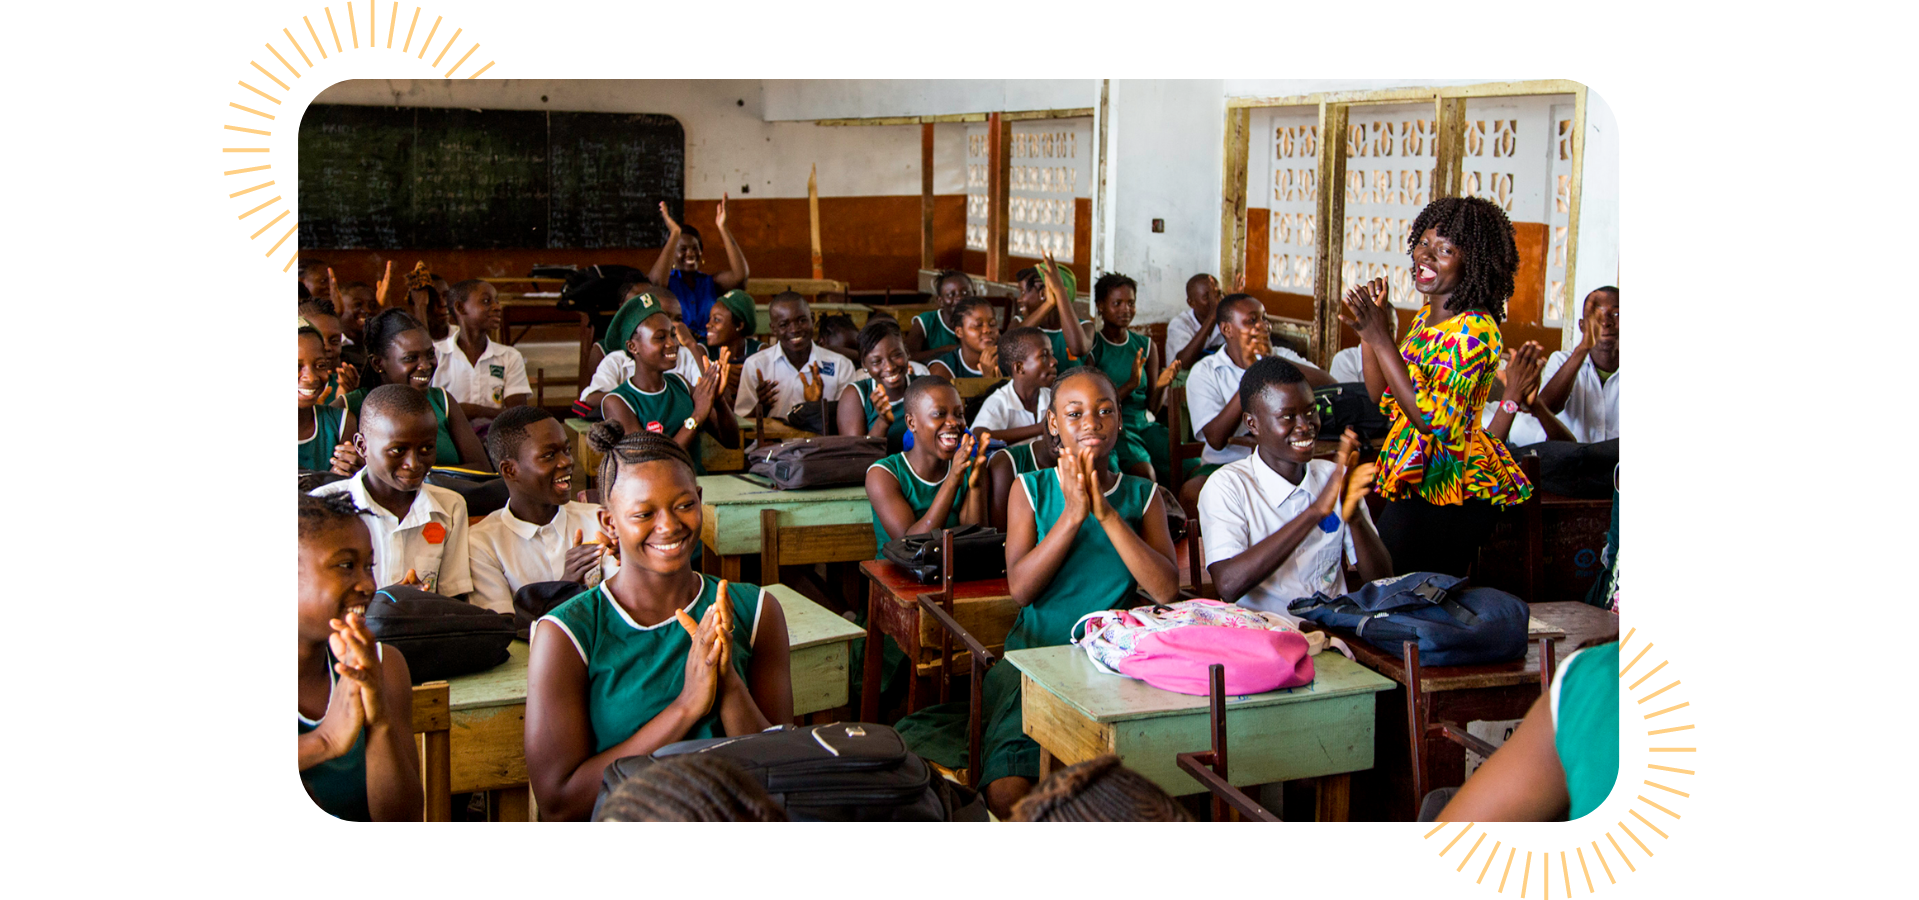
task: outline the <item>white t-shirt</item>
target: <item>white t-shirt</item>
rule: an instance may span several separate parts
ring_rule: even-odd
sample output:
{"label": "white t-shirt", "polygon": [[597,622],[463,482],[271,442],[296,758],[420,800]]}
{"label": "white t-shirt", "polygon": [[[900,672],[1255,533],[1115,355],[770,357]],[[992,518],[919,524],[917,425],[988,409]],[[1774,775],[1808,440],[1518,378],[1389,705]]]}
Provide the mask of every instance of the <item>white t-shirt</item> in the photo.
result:
{"label": "white t-shirt", "polygon": [[[564,562],[576,531],[582,531],[588,540],[600,534],[596,504],[569,502],[561,506],[547,525],[535,525],[514,516],[509,507],[502,507],[471,527],[468,536],[471,575],[474,587],[470,602],[495,611],[512,613],[514,593],[528,583],[563,580]],[[603,577],[617,572],[618,564],[610,554],[602,557],[601,572]]]}
{"label": "white t-shirt", "polygon": [[[1176,355],[1183,350],[1198,332],[1200,324],[1194,311],[1188,306],[1168,322],[1166,338],[1166,352],[1169,357]],[[1210,332],[1202,347],[1202,353],[1211,353],[1224,345],[1224,339],[1216,324]]]}
{"label": "white t-shirt", "polygon": [[1050,405],[1051,395],[1050,388],[1043,387],[1039,388],[1034,412],[1028,412],[1021,403],[1011,380],[993,392],[986,398],[971,426],[975,430],[984,428],[996,433],[1007,429],[1033,426],[1039,423],[1039,418]]}
{"label": "white t-shirt", "polygon": [[506,396],[533,393],[526,372],[524,356],[520,351],[499,341],[489,339],[477,362],[469,362],[464,352],[457,344],[457,330],[434,346],[440,362],[430,383],[432,387],[442,388],[457,402],[499,407]]}
{"label": "white t-shirt", "polygon": [[[785,356],[779,344],[775,343],[749,356],[743,364],[739,385],[739,393],[734,406],[736,415],[743,418],[750,416],[758,401],[758,386],[763,380],[777,384],[776,408],[765,411],[769,417],[783,416],[795,405],[804,400],[804,388],[798,371]],[[814,342],[805,365],[818,363],[824,398],[836,398],[843,387],[852,381],[856,366],[846,357]]]}
{"label": "white t-shirt", "polygon": [[[1620,372],[1615,372],[1602,383],[1589,353],[1580,366],[1565,404],[1558,417],[1581,443],[1589,443],[1619,438],[1619,404]],[[1542,384],[1549,382],[1570,357],[1571,353],[1563,350],[1552,353],[1542,374]]]}
{"label": "white t-shirt", "polygon": [[[1245,370],[1234,364],[1228,354],[1223,351],[1203,358],[1192,366],[1186,385],[1186,396],[1191,429],[1196,439],[1203,444],[1202,461],[1207,464],[1225,464],[1249,455],[1249,448],[1228,443],[1224,448],[1216,449],[1206,442],[1201,429],[1218,415],[1238,392]],[[1274,355],[1299,364],[1308,364],[1304,359],[1285,347],[1275,346],[1272,351]],[[1234,431],[1233,436],[1245,435],[1249,432],[1242,420]]]}
{"label": "white t-shirt", "polygon": [[[1299,485],[1291,484],[1255,454],[1222,467],[1208,478],[1199,496],[1197,507],[1207,565],[1235,557],[1306,511],[1339,467],[1327,460],[1311,460]],[[1289,602],[1318,592],[1332,598],[1347,592],[1345,559],[1358,560],[1348,524],[1343,519],[1332,533],[1313,526],[1288,558],[1237,601],[1240,606],[1278,613],[1296,622],[1300,619],[1287,613]],[[1356,513],[1371,522],[1365,503],[1360,503]]]}
{"label": "white t-shirt", "polygon": [[[464,498],[456,492],[430,484],[422,484],[404,518],[395,517],[390,511],[374,502],[365,488],[369,470],[363,469],[350,478],[320,486],[310,493],[321,496],[344,492],[351,495],[369,530],[374,550],[374,578],[380,588],[400,583],[408,569],[414,569],[426,590],[456,598],[473,590],[468,557],[468,513]],[[438,531],[439,541],[429,540],[429,532]],[[427,528],[436,523],[439,529]]]}
{"label": "white t-shirt", "polygon": [[[617,350],[602,359],[589,384],[580,396],[581,401],[594,392],[609,393],[632,376],[636,369],[636,365],[626,350]],[[694,351],[682,346],[672,372],[680,375],[690,387],[698,382],[700,376],[699,355]]]}
{"label": "white t-shirt", "polygon": [[1362,347],[1356,346],[1337,351],[1327,372],[1335,382],[1344,383],[1363,382],[1363,366]]}

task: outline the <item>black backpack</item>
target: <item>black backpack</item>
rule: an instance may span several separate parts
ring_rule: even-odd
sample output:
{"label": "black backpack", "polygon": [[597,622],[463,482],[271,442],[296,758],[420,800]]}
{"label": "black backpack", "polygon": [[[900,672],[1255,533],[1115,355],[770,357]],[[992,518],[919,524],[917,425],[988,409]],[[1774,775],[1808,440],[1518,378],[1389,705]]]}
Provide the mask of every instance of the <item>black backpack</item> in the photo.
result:
{"label": "black backpack", "polygon": [[1347,427],[1352,427],[1363,439],[1370,440],[1383,437],[1389,429],[1389,421],[1372,398],[1363,383],[1355,382],[1322,386],[1313,390],[1315,401],[1321,416],[1320,440],[1338,440]]}
{"label": "black backpack", "polygon": [[749,472],[767,479],[778,489],[783,490],[864,484],[866,470],[885,456],[886,440],[860,435],[829,435],[786,441],[762,450],[753,450],[748,454]]}
{"label": "black backpack", "polygon": [[469,516],[485,516],[506,506],[509,499],[509,494],[503,478],[495,473],[448,466],[437,466],[430,469],[427,478],[427,483],[451,490],[461,495],[466,504]]}
{"label": "black backpack", "polygon": [[1465,587],[1465,578],[1429,572],[1416,572],[1374,581],[1359,589],[1334,599],[1319,593],[1290,602],[1287,612],[1320,624],[1351,630],[1370,643],[1396,656],[1403,655],[1402,641],[1416,641],[1422,665],[1450,666],[1500,663],[1522,658],[1526,652],[1529,630],[1529,606],[1516,596],[1493,588]]}
{"label": "black backpack", "polygon": [[739,766],[748,776],[758,781],[793,821],[828,822],[981,821],[973,793],[935,774],[918,755],[908,751],[894,728],[870,723],[838,723],[803,727],[785,726],[754,734],[685,741],[667,745],[649,756],[625,757],[606,766],[593,817],[597,821],[600,804],[614,787],[663,758],[696,753],[715,754]]}
{"label": "black backpack", "polygon": [[607,323],[625,298],[618,295],[621,284],[647,277],[647,273],[637,268],[615,264],[602,264],[566,273],[557,306],[561,310],[585,312],[592,318],[596,339],[603,337]]}
{"label": "black backpack", "polygon": [[407,585],[395,585],[380,589],[366,607],[366,625],[379,642],[396,646],[405,656],[414,685],[490,669],[507,661],[515,630],[513,617]]}

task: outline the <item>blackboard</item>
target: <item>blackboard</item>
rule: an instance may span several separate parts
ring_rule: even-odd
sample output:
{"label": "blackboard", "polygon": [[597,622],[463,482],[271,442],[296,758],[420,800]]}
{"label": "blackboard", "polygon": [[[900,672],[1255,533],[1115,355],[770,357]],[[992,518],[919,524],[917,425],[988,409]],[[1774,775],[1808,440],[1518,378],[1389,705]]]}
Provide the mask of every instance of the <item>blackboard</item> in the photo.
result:
{"label": "blackboard", "polygon": [[490,248],[614,248],[662,246],[667,235],[657,207],[664,200],[677,218],[684,209],[684,130],[674,118],[656,115],[388,107],[316,104],[309,107],[300,130],[299,184],[301,245],[314,248],[367,249]]}

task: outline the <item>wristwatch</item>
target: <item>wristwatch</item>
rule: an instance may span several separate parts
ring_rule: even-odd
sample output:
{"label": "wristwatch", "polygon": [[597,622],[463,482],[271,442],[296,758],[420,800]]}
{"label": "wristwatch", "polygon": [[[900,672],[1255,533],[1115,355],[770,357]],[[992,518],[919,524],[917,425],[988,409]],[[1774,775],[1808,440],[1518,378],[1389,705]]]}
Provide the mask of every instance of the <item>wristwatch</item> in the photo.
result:
{"label": "wristwatch", "polygon": [[1520,409],[1519,405],[1514,401],[1510,399],[1502,399],[1499,407],[1500,411],[1509,414],[1517,414]]}
{"label": "wristwatch", "polygon": [[698,421],[696,418],[689,416],[683,421],[683,427],[687,429],[697,429],[698,425]]}

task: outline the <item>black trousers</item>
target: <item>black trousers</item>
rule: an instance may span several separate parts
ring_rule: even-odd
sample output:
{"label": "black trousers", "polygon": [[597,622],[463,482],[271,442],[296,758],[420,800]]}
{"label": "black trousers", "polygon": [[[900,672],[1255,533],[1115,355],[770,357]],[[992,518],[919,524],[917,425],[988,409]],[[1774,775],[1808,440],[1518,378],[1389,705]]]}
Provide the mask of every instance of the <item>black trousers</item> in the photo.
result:
{"label": "black trousers", "polygon": [[1489,500],[1470,498],[1458,505],[1437,506],[1415,496],[1389,502],[1378,519],[1377,529],[1383,544],[1391,556],[1393,573],[1398,574],[1420,571],[1466,576],[1481,546],[1488,540],[1498,512]]}

